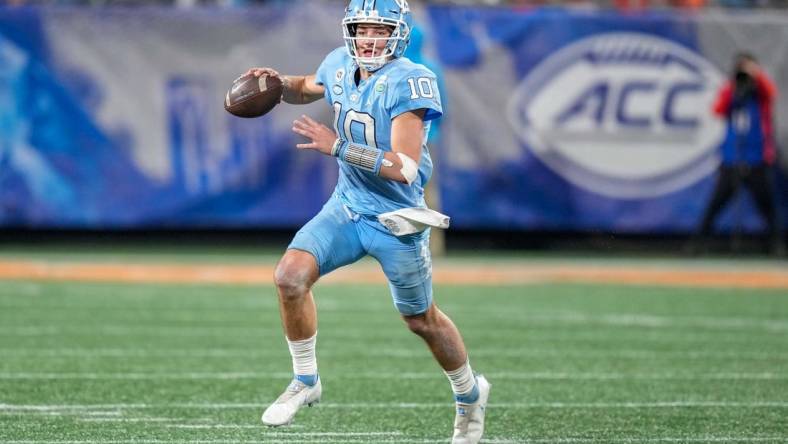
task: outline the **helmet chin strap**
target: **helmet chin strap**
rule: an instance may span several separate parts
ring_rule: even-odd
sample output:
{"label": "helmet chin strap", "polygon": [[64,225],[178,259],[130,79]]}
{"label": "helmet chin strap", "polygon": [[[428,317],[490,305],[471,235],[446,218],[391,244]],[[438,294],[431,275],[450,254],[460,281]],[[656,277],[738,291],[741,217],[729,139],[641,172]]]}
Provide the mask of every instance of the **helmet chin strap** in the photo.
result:
{"label": "helmet chin strap", "polygon": [[384,66],[390,61],[389,57],[383,56],[379,56],[381,57],[361,58],[362,57],[357,58],[357,64],[361,67],[368,72],[374,72],[378,70]]}

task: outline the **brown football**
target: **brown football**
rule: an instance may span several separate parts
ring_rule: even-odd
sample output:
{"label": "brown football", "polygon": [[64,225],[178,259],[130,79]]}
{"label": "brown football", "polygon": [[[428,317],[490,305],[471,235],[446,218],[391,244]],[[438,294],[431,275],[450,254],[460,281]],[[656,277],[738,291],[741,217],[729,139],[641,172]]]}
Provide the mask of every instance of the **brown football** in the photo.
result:
{"label": "brown football", "polygon": [[258,78],[253,75],[246,75],[235,80],[225,96],[224,106],[227,111],[236,116],[247,118],[258,117],[267,113],[277,105],[281,100],[283,86],[280,78],[263,75]]}

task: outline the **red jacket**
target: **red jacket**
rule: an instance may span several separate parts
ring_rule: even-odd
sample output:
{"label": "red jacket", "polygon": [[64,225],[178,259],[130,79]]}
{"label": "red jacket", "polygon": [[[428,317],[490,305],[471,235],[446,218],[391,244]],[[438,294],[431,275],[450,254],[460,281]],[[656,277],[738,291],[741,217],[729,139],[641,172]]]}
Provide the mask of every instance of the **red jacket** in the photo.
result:
{"label": "red jacket", "polygon": [[[761,113],[761,124],[764,136],[763,157],[765,162],[769,165],[773,164],[776,158],[776,147],[774,142],[773,121],[773,104],[777,96],[777,88],[775,84],[763,70],[759,70],[755,78],[755,82],[758,92],[759,106]],[[713,105],[713,112],[721,118],[728,118],[731,106],[733,95],[733,81],[727,80],[720,89]]]}

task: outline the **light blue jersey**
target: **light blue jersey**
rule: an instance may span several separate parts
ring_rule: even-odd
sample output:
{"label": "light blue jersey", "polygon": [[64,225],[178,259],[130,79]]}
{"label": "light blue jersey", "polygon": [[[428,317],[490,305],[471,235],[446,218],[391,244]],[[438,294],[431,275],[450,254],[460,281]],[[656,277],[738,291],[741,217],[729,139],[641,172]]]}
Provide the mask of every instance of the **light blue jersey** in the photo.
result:
{"label": "light blue jersey", "polygon": [[440,95],[435,74],[422,65],[416,64],[405,58],[394,59],[378,70],[371,77],[356,84],[355,77],[357,67],[344,46],[329,53],[317,70],[316,83],[324,86],[326,100],[333,106],[335,113],[334,127],[342,139],[391,152],[391,132],[392,120],[403,113],[419,109],[425,109],[424,143],[419,164],[419,175],[413,183],[409,185],[381,177],[338,160],[340,170],[338,182],[334,193],[344,204],[356,213],[363,215],[375,215],[407,207],[424,207],[424,187],[432,175],[432,163],[426,144],[426,135],[429,131],[430,121],[441,116]]}

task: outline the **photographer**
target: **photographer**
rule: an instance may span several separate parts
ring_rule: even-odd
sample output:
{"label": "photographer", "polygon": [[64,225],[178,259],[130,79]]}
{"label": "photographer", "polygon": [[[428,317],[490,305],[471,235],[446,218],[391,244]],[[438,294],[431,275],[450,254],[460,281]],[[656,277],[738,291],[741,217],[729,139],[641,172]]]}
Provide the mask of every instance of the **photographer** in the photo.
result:
{"label": "photographer", "polygon": [[776,155],[773,133],[773,104],[777,94],[776,86],[756,61],[753,55],[741,52],[735,56],[730,79],[721,87],[713,106],[714,114],[726,120],[726,135],[721,146],[722,160],[716,186],[701,223],[700,234],[701,239],[706,239],[711,235],[714,221],[727,202],[731,199],[742,184],[748,187],[760,212],[768,225],[770,249],[773,254],[783,254],[772,187],[771,168],[775,161]]}

